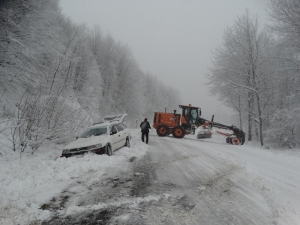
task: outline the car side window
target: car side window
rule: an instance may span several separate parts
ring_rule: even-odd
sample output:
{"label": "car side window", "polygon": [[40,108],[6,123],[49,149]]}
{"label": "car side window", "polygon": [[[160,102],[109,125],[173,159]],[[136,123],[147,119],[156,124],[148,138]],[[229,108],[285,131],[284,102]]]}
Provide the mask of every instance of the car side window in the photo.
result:
{"label": "car side window", "polygon": [[122,131],[123,130],[123,126],[122,128],[121,124],[117,124],[116,126],[117,126],[118,131]]}
{"label": "car side window", "polygon": [[117,129],[115,125],[113,125],[111,129],[111,132],[117,132]]}
{"label": "car side window", "polygon": [[120,123],[120,126],[124,129],[128,128],[125,126],[127,125],[125,125],[122,123]]}

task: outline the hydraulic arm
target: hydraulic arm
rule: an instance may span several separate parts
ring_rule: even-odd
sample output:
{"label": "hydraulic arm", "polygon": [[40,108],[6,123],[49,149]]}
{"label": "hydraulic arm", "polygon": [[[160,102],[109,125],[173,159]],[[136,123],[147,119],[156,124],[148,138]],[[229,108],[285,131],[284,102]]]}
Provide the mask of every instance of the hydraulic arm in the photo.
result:
{"label": "hydraulic arm", "polygon": [[[205,129],[211,128],[214,127],[218,128],[232,131],[232,134],[224,133],[219,131],[215,131],[218,133],[227,137],[226,140],[226,142],[234,145],[243,145],[245,141],[245,132],[235,126],[230,126],[215,122],[213,122],[214,116],[213,116],[211,121],[201,118],[198,119],[198,124],[204,128]],[[207,135],[207,131],[206,133],[201,132],[203,133],[198,134],[197,138],[205,138],[205,135]]]}

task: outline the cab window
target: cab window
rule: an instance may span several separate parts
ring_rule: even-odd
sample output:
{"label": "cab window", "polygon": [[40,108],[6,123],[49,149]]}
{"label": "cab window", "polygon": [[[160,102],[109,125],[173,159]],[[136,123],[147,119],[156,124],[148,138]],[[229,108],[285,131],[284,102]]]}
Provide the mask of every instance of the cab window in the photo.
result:
{"label": "cab window", "polygon": [[190,110],[191,109],[187,108],[183,111],[184,113],[183,112],[184,115],[183,116],[189,117],[190,115]]}
{"label": "cab window", "polygon": [[196,109],[192,109],[191,112],[191,116],[193,120],[196,120],[198,116],[198,110]]}
{"label": "cab window", "polygon": [[198,116],[198,110],[196,109],[191,109],[191,116],[190,120],[192,124],[195,124]]}

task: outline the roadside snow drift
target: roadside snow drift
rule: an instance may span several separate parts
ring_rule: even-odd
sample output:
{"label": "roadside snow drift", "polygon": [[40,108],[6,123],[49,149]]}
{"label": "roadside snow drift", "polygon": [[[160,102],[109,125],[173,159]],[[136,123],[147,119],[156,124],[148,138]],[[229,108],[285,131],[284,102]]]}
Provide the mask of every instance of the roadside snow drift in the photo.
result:
{"label": "roadside snow drift", "polygon": [[53,213],[42,206],[64,191],[68,185],[79,179],[83,182],[89,182],[87,174],[96,173],[96,179],[100,180],[105,177],[110,176],[121,171],[126,171],[127,165],[129,161],[132,157],[139,158],[143,156],[147,151],[148,146],[143,143],[136,141],[137,131],[132,131],[133,137],[131,141],[131,148],[124,147],[116,151],[112,157],[105,155],[87,154],[81,156],[66,158],[60,158],[62,146],[44,147],[34,154],[26,153],[22,155],[7,150],[0,159],[0,199],[0,224],[10,225],[11,224],[25,224],[37,220],[47,220]]}

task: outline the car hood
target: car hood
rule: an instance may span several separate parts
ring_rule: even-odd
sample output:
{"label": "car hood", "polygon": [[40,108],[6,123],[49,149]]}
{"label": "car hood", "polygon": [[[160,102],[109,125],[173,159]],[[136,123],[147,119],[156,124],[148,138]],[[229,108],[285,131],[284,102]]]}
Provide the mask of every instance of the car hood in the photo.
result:
{"label": "car hood", "polygon": [[108,137],[108,135],[103,135],[99,136],[94,136],[86,138],[79,138],[75,141],[70,143],[63,148],[65,149],[71,149],[83,147],[87,147],[93,145],[99,144],[102,141]]}

